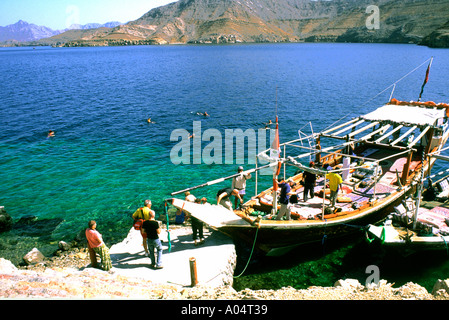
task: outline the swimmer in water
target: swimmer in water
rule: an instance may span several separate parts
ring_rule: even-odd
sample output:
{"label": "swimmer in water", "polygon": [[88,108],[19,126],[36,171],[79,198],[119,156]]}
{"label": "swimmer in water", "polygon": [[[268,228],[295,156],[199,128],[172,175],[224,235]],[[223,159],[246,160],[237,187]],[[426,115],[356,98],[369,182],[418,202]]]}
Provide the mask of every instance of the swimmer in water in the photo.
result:
{"label": "swimmer in water", "polygon": [[56,136],[55,135],[54,131],[53,130],[49,130],[47,137],[48,138]]}
{"label": "swimmer in water", "polygon": [[156,123],[150,119],[152,118],[148,118],[147,121],[147,122],[151,124],[152,123]]}

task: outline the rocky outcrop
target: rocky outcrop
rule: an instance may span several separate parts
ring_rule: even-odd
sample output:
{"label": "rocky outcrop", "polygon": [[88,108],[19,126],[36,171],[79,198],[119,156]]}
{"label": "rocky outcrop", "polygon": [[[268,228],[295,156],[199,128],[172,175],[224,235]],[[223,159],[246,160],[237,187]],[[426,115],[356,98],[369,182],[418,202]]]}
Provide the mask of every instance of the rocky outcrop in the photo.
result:
{"label": "rocky outcrop", "polygon": [[[422,286],[410,282],[398,288],[384,280],[380,280],[378,284],[365,287],[356,280],[350,279],[340,280],[332,287],[312,287],[300,290],[290,287],[286,287],[279,290],[256,290],[246,289],[239,291],[234,290],[231,286],[211,287],[202,285],[194,287],[183,287],[167,284],[158,284],[152,281],[134,277],[127,277],[114,273],[109,273],[98,269],[90,268],[57,267],[35,270],[22,270],[15,267],[10,261],[0,258],[0,298],[17,299],[31,298],[46,299],[62,298],[67,299],[146,299],[195,300],[449,300],[449,295],[447,287],[441,286],[431,294]],[[447,283],[449,280],[438,280],[437,283]]]}
{"label": "rocky outcrop", "polygon": [[33,248],[30,252],[23,257],[23,260],[29,265],[34,265],[42,263],[44,261],[45,257],[37,248]]}
{"label": "rocky outcrop", "polygon": [[449,48],[449,21],[446,23],[441,27],[424,38],[419,44],[423,45],[435,48]]}
{"label": "rocky outcrop", "polygon": [[12,228],[13,224],[13,220],[9,214],[6,211],[4,207],[5,206],[0,206],[0,232],[4,232],[9,230]]}

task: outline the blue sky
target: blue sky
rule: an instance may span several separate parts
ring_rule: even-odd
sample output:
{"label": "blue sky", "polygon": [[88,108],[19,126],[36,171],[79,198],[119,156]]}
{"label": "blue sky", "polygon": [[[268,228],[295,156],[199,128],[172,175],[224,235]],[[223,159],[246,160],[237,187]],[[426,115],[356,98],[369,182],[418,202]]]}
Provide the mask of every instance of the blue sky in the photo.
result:
{"label": "blue sky", "polygon": [[123,23],[140,18],[144,14],[153,8],[177,1],[175,0],[0,0],[0,26],[4,26],[13,24],[20,20],[54,29],[64,29],[68,27],[72,24],[105,23],[111,21],[119,21]]}

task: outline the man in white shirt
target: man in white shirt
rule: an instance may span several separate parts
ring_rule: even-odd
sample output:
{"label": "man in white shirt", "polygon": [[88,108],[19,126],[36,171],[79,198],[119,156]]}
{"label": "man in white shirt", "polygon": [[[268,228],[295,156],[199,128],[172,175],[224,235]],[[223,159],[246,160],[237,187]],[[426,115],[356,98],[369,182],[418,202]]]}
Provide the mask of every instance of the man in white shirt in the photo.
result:
{"label": "man in white shirt", "polygon": [[[240,173],[240,175],[233,178],[232,183],[232,190],[237,189],[242,200],[243,200],[244,196],[246,193],[245,188],[246,190],[246,181],[251,178],[251,174],[249,173],[245,175],[244,173],[243,175],[243,167],[239,165],[238,169],[238,173]],[[237,198],[239,197],[235,197],[235,208],[237,208],[237,203],[240,199]]]}

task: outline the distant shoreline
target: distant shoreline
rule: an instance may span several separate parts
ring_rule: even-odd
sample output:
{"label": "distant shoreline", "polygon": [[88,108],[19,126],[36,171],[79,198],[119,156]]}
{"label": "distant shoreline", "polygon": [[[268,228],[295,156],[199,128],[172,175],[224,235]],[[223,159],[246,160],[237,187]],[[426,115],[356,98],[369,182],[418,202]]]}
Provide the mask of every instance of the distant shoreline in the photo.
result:
{"label": "distant shoreline", "polygon": [[107,40],[93,40],[87,41],[73,41],[62,43],[38,43],[34,42],[10,43],[0,42],[0,48],[38,47],[51,47],[56,48],[61,47],[65,48],[86,47],[109,47],[132,46],[149,46],[153,45],[158,46],[167,46],[190,45],[222,45],[224,44],[229,45],[274,44],[312,44],[316,43],[329,44],[337,43],[344,44],[400,44],[422,46],[434,49],[443,49],[448,47],[446,46],[431,46],[424,44],[417,43],[389,42],[347,42],[325,41],[296,41],[274,42],[250,42],[218,43],[209,42],[163,43],[159,43],[154,40]]}

